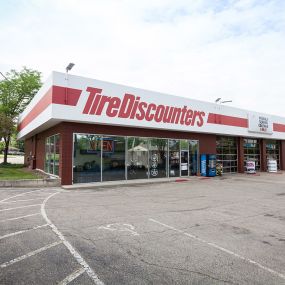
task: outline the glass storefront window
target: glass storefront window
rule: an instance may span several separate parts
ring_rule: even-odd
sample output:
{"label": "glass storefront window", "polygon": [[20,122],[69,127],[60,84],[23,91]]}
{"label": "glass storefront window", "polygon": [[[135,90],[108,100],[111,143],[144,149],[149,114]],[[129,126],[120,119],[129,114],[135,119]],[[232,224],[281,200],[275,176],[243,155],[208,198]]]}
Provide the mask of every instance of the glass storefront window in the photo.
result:
{"label": "glass storefront window", "polygon": [[187,150],[188,152],[189,146],[189,142],[190,141],[186,140],[182,139],[184,140],[180,140],[180,146],[181,150]]}
{"label": "glass storefront window", "polygon": [[276,160],[277,162],[277,169],[280,169],[280,145],[279,141],[275,140],[267,140],[265,141],[266,147],[266,160]]}
{"label": "glass storefront window", "polygon": [[169,139],[169,177],[179,177],[180,175],[180,140]]}
{"label": "glass storefront window", "polygon": [[149,175],[150,173],[150,178],[162,178],[167,176],[167,140],[165,139],[153,138],[155,139],[150,139],[149,144],[149,164],[150,170]]}
{"label": "glass storefront window", "polygon": [[149,177],[149,147],[148,140],[147,138],[133,137],[129,137],[127,140],[127,179],[145,179]]}
{"label": "glass storefront window", "polygon": [[75,134],[74,137],[74,150],[73,157],[74,155],[73,164],[73,179],[74,183],[95,182],[101,181],[101,141],[102,143],[101,137],[97,135],[93,135]]}
{"label": "glass storefront window", "polygon": [[189,175],[197,175],[198,171],[198,155],[199,145],[197,140],[190,140],[189,143]]}
{"label": "glass storefront window", "polygon": [[45,172],[55,175],[59,176],[59,171],[60,151],[59,142],[60,138],[59,135],[54,135],[47,138],[46,137],[45,146]]}
{"label": "glass storefront window", "polygon": [[255,168],[256,170],[260,170],[260,143],[258,139],[245,138],[244,141],[244,168],[246,171],[246,161],[255,161]]}
{"label": "glass storefront window", "polygon": [[217,163],[221,163],[223,167],[223,172],[226,173],[236,173],[237,171],[237,162],[238,158],[237,151],[237,145],[236,138],[232,137],[227,137],[217,136],[216,142],[217,158]]}
{"label": "glass storefront window", "polygon": [[59,163],[60,157],[59,148],[60,150],[59,141],[59,135],[55,135],[54,138],[54,173],[55,175],[59,175]]}
{"label": "glass storefront window", "polygon": [[[196,175],[198,171],[198,163],[199,141],[191,140],[133,137],[124,137],[108,135],[84,134],[75,133],[74,138],[73,169],[73,183],[94,182],[120,180],[144,179]],[[58,151],[59,147],[58,137],[54,137],[53,139],[49,139],[49,143],[46,149],[54,150],[53,162],[54,172],[57,172],[57,162],[59,159]],[[185,154],[182,166],[181,153]],[[51,163],[47,163],[47,167],[51,168]],[[53,159],[49,158],[49,162]]]}
{"label": "glass storefront window", "polygon": [[125,175],[125,137],[116,137],[110,136],[108,137],[104,136],[102,146],[103,144],[102,151],[102,181],[123,180],[126,178]]}
{"label": "glass storefront window", "polygon": [[50,138],[48,138],[50,137],[46,138],[45,147],[45,172],[50,173],[49,163],[50,147]]}
{"label": "glass storefront window", "polygon": [[50,146],[49,161],[49,171],[51,172],[48,172],[53,174],[54,172],[54,148],[55,150],[54,145],[54,136],[51,136],[50,139]]}

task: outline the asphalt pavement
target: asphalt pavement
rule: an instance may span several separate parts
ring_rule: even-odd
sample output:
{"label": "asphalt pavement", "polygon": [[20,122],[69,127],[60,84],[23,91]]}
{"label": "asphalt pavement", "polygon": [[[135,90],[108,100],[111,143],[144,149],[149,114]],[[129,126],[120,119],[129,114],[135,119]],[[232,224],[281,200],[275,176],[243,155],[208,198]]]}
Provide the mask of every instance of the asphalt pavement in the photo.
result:
{"label": "asphalt pavement", "polygon": [[259,176],[231,175],[224,179],[195,179],[187,181],[156,184],[73,190],[63,190],[59,188],[45,189],[0,189],[0,284],[237,284],[285,284],[285,174],[263,174]]}

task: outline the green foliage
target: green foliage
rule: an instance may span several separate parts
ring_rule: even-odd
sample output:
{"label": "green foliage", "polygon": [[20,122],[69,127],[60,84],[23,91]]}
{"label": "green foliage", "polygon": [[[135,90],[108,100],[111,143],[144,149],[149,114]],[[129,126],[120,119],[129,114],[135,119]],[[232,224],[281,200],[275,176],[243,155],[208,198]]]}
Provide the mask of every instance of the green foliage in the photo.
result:
{"label": "green foliage", "polygon": [[[8,122],[9,120],[13,122],[13,125],[7,123],[0,131],[0,138],[3,137],[5,142],[4,153],[4,164],[8,163],[7,162],[7,156],[12,134],[16,132],[15,124],[19,115],[23,111],[33,98],[41,86],[42,85],[40,76],[41,76],[40,72],[25,67],[20,71],[12,70],[6,73],[3,79],[0,80],[0,113],[3,118]],[[1,123],[2,127],[2,121],[0,117]]]}
{"label": "green foliage", "polygon": [[0,128],[0,140],[2,137],[4,138],[10,135],[14,128],[14,125],[13,120],[4,113],[0,112],[0,123],[1,121]]}
{"label": "green foliage", "polygon": [[39,89],[41,87],[40,72],[25,67],[20,71],[12,70],[4,75],[7,78],[0,81],[0,112],[4,113],[7,116],[15,120],[20,113],[22,112],[32,99]]}
{"label": "green foliage", "polygon": [[4,150],[5,146],[5,142],[4,141],[0,141],[0,155]]}
{"label": "green foliage", "polygon": [[23,152],[24,150],[24,141],[18,140],[17,139],[17,135],[15,131],[13,134],[12,132],[10,143],[10,147],[14,147],[19,149],[19,150]]}

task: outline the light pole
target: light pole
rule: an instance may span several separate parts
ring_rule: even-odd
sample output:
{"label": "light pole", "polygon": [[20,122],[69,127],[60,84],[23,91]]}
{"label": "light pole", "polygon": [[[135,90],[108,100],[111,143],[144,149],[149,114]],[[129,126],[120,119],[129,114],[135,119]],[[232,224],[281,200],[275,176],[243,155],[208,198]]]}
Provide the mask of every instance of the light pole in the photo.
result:
{"label": "light pole", "polygon": [[224,100],[226,101],[221,101],[220,104],[229,103],[234,101],[231,100]]}
{"label": "light pole", "polygon": [[[232,100],[223,100],[222,102],[222,97],[221,99],[220,97],[216,99],[215,102],[215,103],[220,105],[223,104],[232,102]],[[219,115],[215,114],[214,117],[215,123],[220,123],[219,121],[221,120]],[[221,107],[215,107],[215,109],[221,110]]]}
{"label": "light pole", "polygon": [[68,71],[69,71],[73,68],[75,64],[73,63],[69,63],[67,67],[66,68],[66,73],[68,73]]}
{"label": "light pole", "polygon": [[217,103],[222,104],[233,102],[232,100],[227,100],[221,101],[222,97],[221,99],[220,97],[215,100],[216,105]]}
{"label": "light pole", "polygon": [[66,67],[66,74],[65,78],[66,82],[65,93],[65,103],[67,106],[68,100],[68,71],[69,71],[73,68],[75,64],[73,63],[69,63]]}

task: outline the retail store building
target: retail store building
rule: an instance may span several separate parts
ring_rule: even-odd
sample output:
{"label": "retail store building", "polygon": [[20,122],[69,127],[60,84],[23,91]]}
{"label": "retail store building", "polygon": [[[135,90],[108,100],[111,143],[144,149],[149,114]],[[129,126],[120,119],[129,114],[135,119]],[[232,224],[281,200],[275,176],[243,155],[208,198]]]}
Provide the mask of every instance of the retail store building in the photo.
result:
{"label": "retail store building", "polygon": [[224,105],[200,101],[101,81],[57,72],[53,72],[19,118],[18,128],[19,132],[18,138],[25,141],[25,162],[32,167],[60,177],[62,185],[69,185],[75,183],[94,182],[118,180],[149,179],[198,175],[200,171],[199,162],[200,154],[217,154],[217,160],[222,163],[224,173],[244,173],[246,160],[254,160],[258,171],[267,171],[267,159],[275,159],[280,170],[285,170],[285,118],[231,107]]}

